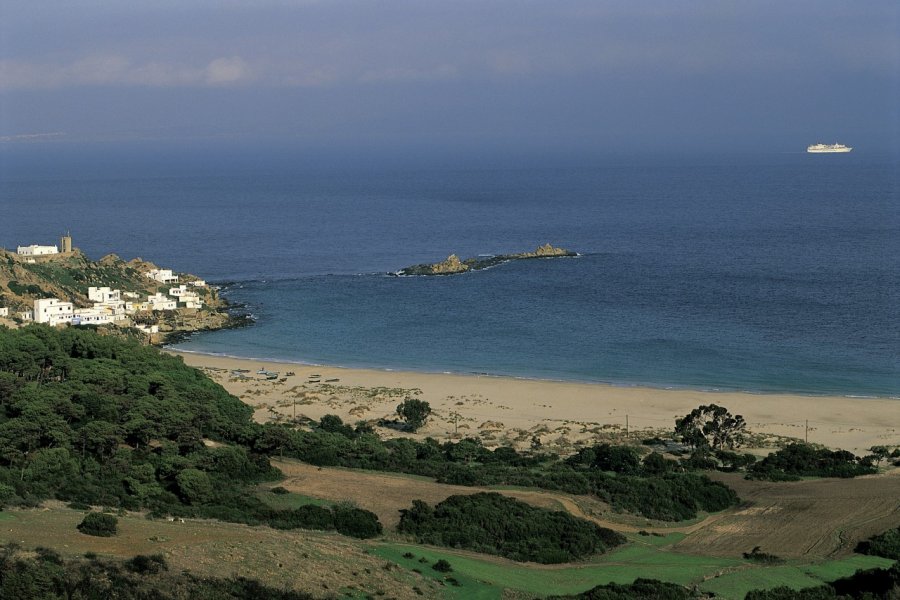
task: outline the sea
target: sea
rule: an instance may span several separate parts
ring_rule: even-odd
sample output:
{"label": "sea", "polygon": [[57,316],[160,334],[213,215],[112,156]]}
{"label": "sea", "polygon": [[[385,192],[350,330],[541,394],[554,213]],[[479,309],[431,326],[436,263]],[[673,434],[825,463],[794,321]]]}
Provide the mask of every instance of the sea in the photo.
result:
{"label": "sea", "polygon": [[[40,149],[30,149],[26,160],[7,160],[0,174],[0,246],[55,243],[65,231],[93,259],[113,252],[124,258],[142,257],[166,268],[193,273],[221,287],[221,293],[253,314],[253,326],[195,335],[175,345],[178,350],[303,363],[431,372],[467,373],[668,388],[900,398],[900,169],[896,160],[862,155],[769,154],[756,156],[610,157],[565,164],[366,165],[334,163],[320,167],[254,157],[218,165],[213,156],[192,167],[190,160],[170,161],[63,152],[42,159]],[[546,242],[577,252],[577,257],[510,262],[482,271],[443,277],[398,277],[393,274],[404,266],[443,260],[453,252],[462,258],[529,251]]]}

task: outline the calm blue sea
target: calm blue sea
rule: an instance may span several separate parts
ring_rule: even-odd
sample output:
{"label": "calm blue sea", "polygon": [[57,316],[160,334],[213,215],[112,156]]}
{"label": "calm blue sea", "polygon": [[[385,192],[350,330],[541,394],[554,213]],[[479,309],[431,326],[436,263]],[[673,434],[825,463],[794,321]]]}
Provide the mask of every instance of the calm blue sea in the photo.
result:
{"label": "calm blue sea", "polygon": [[[751,159],[622,159],[575,167],[383,169],[333,166],[319,170],[257,160],[221,168],[144,168],[138,160],[121,169],[93,163],[84,170],[51,165],[7,166],[0,184],[0,246],[51,242],[70,229],[78,246],[95,258],[112,251],[126,258],[139,257],[224,284],[229,299],[247,304],[257,320],[254,327],[199,335],[179,346],[183,350],[317,363],[431,371],[478,372],[531,377],[694,388],[900,396],[900,178],[897,164],[859,156],[785,154]],[[546,241],[579,252],[580,258],[515,262],[485,271],[444,278],[396,278],[387,274],[413,263],[438,261],[453,253],[465,256],[530,250]]]}

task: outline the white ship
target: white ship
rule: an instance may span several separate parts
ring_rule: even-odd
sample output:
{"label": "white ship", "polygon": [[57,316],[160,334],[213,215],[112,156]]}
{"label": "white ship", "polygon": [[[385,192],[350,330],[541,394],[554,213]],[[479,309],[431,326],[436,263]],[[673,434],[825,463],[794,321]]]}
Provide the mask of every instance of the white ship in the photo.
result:
{"label": "white ship", "polygon": [[816,143],[818,144],[809,145],[807,149],[807,153],[846,153],[851,151],[853,147],[849,147],[842,144],[826,144]]}

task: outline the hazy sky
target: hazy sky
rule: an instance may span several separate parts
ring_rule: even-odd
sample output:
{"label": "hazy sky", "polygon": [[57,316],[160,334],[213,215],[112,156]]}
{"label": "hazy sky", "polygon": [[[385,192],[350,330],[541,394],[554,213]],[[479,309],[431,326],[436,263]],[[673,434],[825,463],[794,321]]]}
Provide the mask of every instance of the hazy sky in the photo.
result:
{"label": "hazy sky", "polygon": [[900,97],[900,3],[896,0],[687,1],[519,0],[257,0],[250,2],[219,0],[88,1],[84,0],[0,0],[0,145],[122,140],[151,143],[202,140],[229,143],[290,143],[306,148],[523,149],[573,153],[669,146],[689,149],[802,150],[808,143],[839,141],[864,149],[897,154]]}

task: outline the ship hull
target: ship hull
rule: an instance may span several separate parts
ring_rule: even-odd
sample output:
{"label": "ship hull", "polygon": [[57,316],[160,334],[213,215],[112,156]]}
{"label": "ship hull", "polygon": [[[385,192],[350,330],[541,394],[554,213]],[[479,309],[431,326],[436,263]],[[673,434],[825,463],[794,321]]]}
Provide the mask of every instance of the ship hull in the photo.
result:
{"label": "ship hull", "polygon": [[839,143],[832,144],[826,144],[818,143],[809,145],[807,149],[807,153],[849,153],[853,148]]}

